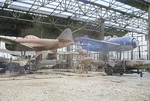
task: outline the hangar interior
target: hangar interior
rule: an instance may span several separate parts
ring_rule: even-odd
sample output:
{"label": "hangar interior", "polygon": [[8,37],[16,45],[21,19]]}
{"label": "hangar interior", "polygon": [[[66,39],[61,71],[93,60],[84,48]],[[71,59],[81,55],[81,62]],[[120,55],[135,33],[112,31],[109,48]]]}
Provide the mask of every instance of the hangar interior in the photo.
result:
{"label": "hangar interior", "polygon": [[[102,40],[108,37],[113,35],[122,36],[126,35],[127,36],[132,36],[138,39],[140,43],[139,47],[132,51],[124,52],[122,52],[122,56],[121,59],[127,59],[129,60],[142,58],[150,60],[149,49],[149,40],[148,42],[149,38],[150,40],[148,28],[149,29],[148,25],[149,21],[148,22],[149,15],[148,13],[150,8],[149,7],[150,2],[147,0],[0,0],[0,17],[2,18],[15,19],[24,21],[41,23],[53,25],[57,28],[62,31],[62,26],[66,28],[69,27],[71,28],[74,24],[74,21],[78,21],[85,24],[84,25],[83,27],[76,30],[73,30],[73,35],[77,37],[79,30],[83,30],[91,32],[93,32],[98,35],[97,39]],[[70,46],[69,48],[67,47],[68,48],[59,49],[59,51],[70,51],[70,52],[74,51],[74,46]],[[116,59],[117,57],[115,53],[114,52],[110,52],[109,54],[110,58]],[[22,16],[28,13],[30,17],[31,15],[31,19],[27,19]],[[95,56],[95,60],[99,60],[99,53],[95,54],[92,54]],[[6,14],[1,13],[1,11],[5,11],[9,13],[9,15],[4,15]],[[63,20],[63,22],[65,18],[66,20],[67,18],[66,23],[62,24],[59,23]],[[48,18],[48,20],[43,22],[42,18]],[[53,17],[57,17],[58,18],[53,18]]]}

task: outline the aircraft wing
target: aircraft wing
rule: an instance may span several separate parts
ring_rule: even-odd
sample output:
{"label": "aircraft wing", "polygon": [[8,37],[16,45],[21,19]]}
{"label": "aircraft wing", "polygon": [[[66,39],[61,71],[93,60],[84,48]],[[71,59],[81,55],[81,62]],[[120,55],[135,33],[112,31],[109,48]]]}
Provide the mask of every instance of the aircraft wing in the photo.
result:
{"label": "aircraft wing", "polygon": [[28,51],[26,50],[31,51],[32,51],[32,47],[31,49],[30,45],[25,45],[15,41],[15,39],[6,38],[4,37],[0,37],[0,41],[7,43],[7,44],[12,45],[13,49],[9,49],[7,50],[16,51],[21,51],[23,50]]}
{"label": "aircraft wing", "polygon": [[16,42],[15,39],[6,38],[4,37],[0,37],[0,41],[2,41],[8,44],[13,45],[15,46],[12,46],[16,48],[15,49],[11,51],[20,51],[24,50],[27,51],[31,51],[35,49],[36,47],[37,51],[39,48],[39,50],[43,49],[44,46],[40,44],[32,43],[24,43]]}
{"label": "aircraft wing", "polygon": [[8,44],[14,44],[18,42],[13,41],[16,39],[12,39],[1,37],[0,36],[0,41],[2,41]]}
{"label": "aircraft wing", "polygon": [[30,48],[43,48],[44,46],[40,44],[32,43],[19,43],[22,45],[26,46]]}
{"label": "aircraft wing", "polygon": [[108,51],[112,49],[116,48],[121,45],[119,44],[109,42],[96,40],[82,37],[78,38],[74,38],[76,39],[74,40],[76,43],[80,42],[81,46],[84,45],[82,46],[87,45],[91,45],[96,46],[99,50],[100,51]]}

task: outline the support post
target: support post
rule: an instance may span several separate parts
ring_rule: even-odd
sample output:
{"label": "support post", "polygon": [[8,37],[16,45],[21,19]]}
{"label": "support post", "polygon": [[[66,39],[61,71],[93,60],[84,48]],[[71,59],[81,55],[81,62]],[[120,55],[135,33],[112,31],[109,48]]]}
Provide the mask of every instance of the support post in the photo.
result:
{"label": "support post", "polygon": [[31,74],[31,56],[29,56],[29,71]]}
{"label": "support post", "polygon": [[[133,60],[133,50],[131,50],[131,60]],[[132,38],[133,36],[133,31],[132,33]]]}
{"label": "support post", "polygon": [[119,55],[120,54],[119,60],[120,59],[121,61],[122,55],[122,51],[120,51]]}
{"label": "support post", "polygon": [[99,38],[100,40],[104,40],[104,22],[105,20],[101,18],[100,20],[99,18]]}
{"label": "support post", "polygon": [[148,56],[147,59],[150,60],[150,5],[148,8],[148,24],[149,28],[148,26],[149,33],[148,31],[148,36],[147,41],[148,39],[147,46],[147,52]]}
{"label": "support post", "polygon": [[[101,18],[102,19],[97,20],[99,21],[99,32],[98,36],[99,40],[104,40],[104,22],[105,20]],[[101,60],[102,57],[102,61],[103,59],[104,61],[106,57],[104,55],[106,54],[102,55],[102,56],[100,59],[100,53],[99,55],[99,60]]]}
{"label": "support post", "polygon": [[131,50],[131,60],[133,60],[133,50]]}
{"label": "support post", "polygon": [[[71,68],[71,61],[72,59],[70,54],[67,54],[67,62],[68,66],[67,69]],[[70,46],[68,46],[67,49],[67,51],[71,52],[70,51]]]}

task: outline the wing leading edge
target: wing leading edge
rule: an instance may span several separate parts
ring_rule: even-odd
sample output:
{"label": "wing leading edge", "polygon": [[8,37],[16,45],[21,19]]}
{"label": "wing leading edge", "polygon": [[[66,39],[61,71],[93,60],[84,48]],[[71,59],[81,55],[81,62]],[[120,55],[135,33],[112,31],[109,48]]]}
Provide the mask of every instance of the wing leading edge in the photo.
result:
{"label": "wing leading edge", "polygon": [[2,41],[8,44],[16,44],[18,42],[13,41],[16,39],[12,39],[1,37],[0,36],[0,41]]}

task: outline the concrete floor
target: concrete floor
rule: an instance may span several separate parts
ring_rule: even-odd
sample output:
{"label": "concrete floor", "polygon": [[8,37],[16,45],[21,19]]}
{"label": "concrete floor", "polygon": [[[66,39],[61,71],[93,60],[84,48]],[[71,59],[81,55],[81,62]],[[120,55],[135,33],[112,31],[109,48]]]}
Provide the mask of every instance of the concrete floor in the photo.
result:
{"label": "concrete floor", "polygon": [[101,76],[105,73],[101,72],[89,72],[89,74],[79,74],[70,72],[73,70],[55,70],[49,69],[51,70],[41,70],[37,72],[39,73],[33,74],[28,74],[20,75],[15,73],[13,74],[6,74],[0,75],[0,101],[150,101],[150,82],[149,77],[150,79],[150,73],[145,72],[143,76],[144,77],[141,77],[137,74],[126,74],[121,76],[117,74],[116,74],[112,76]]}

